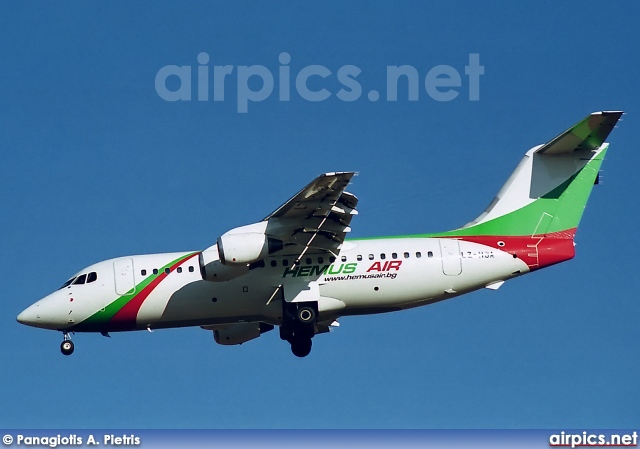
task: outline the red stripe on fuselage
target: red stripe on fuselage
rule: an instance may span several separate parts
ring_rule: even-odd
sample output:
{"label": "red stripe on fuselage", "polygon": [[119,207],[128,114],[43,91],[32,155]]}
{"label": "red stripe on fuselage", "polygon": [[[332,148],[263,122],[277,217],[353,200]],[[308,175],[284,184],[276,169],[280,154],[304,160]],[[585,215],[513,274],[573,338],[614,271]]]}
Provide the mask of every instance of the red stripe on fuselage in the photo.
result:
{"label": "red stripe on fuselage", "polygon": [[576,228],[566,230],[548,234],[528,236],[465,236],[459,237],[460,240],[472,242],[492,247],[505,252],[515,255],[526,263],[532,271],[538,269],[572,259],[575,254],[574,243],[574,239]]}
{"label": "red stripe on fuselage", "polygon": [[[136,323],[137,315],[142,305],[151,292],[169,275],[164,271],[159,273],[156,278],[136,295],[115,314],[111,319],[109,323],[111,328],[126,329],[136,329]],[[198,254],[198,252],[180,261],[169,267],[171,273],[179,266]]]}

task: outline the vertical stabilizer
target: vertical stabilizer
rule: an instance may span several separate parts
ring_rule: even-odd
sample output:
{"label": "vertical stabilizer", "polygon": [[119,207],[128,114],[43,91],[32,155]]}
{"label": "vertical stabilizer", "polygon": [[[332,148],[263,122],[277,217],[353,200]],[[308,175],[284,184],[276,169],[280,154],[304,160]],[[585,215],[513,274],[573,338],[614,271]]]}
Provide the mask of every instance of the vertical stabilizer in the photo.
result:
{"label": "vertical stabilizer", "polygon": [[[609,145],[605,140],[623,113],[619,111],[603,111],[592,114],[547,143],[533,148],[527,152],[520,163],[485,211],[476,219],[459,229],[434,235],[438,237],[454,237],[475,241],[508,250],[509,243],[513,245],[526,245],[532,268],[551,264],[573,257],[573,239]],[[542,253],[550,257],[547,263],[541,263]]]}
{"label": "vertical stabilizer", "polygon": [[521,236],[553,233],[577,228],[592,188],[609,145],[605,140],[622,114],[620,111],[606,111],[592,114],[546,144],[535,147],[528,151],[513,173],[484,212],[477,218],[460,229],[446,234],[455,235],[502,235]]}

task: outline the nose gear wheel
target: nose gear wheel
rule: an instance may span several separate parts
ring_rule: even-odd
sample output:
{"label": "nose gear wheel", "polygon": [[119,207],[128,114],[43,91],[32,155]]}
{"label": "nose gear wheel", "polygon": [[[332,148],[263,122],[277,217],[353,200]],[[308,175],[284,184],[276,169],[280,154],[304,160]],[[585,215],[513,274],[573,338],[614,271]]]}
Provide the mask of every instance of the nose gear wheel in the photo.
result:
{"label": "nose gear wheel", "polygon": [[60,346],[61,351],[63,355],[67,356],[71,355],[74,351],[74,345],[68,333],[66,331],[64,334],[64,339]]}

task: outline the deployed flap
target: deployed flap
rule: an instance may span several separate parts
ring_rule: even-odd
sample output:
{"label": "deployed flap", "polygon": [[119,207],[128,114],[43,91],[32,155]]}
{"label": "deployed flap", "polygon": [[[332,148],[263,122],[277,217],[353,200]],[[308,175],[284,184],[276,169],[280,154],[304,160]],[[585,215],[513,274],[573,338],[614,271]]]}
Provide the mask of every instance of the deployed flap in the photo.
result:
{"label": "deployed flap", "polygon": [[545,154],[550,155],[568,153],[581,150],[588,150],[592,151],[597,149],[603,144],[613,128],[623,113],[622,111],[602,111],[593,113],[566,131],[540,147],[535,152],[541,154]]}
{"label": "deployed flap", "polygon": [[[338,201],[355,172],[336,172],[320,175],[318,177],[265,219],[268,220],[275,217],[280,218],[290,218],[305,217],[312,213],[317,209],[323,209],[327,212],[331,210],[333,203]],[[344,204],[354,210],[358,200],[354,196],[349,194],[354,204]],[[345,203],[349,203],[349,198],[345,197]]]}
{"label": "deployed flap", "polygon": [[357,214],[356,207],[358,200],[354,195],[344,191],[355,173],[351,172],[324,173],[318,177],[287,202],[263,220],[268,221],[266,233],[270,237],[278,239],[289,245],[286,251],[294,254],[299,258],[311,248],[336,254],[343,242],[347,233],[351,231],[350,224],[353,215]]}

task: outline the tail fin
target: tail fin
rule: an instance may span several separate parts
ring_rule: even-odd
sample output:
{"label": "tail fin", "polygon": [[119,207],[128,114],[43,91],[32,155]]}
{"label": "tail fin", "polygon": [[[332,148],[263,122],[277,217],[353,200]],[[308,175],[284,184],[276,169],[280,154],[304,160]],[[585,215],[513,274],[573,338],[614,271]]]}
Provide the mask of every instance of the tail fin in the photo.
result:
{"label": "tail fin", "polygon": [[[500,249],[508,250],[506,240],[514,244],[535,241],[535,245],[527,243],[532,268],[538,268],[573,257],[573,239],[609,144],[604,142],[623,113],[619,111],[605,111],[593,113],[546,144],[535,147],[528,151],[518,166],[486,210],[476,219],[459,229],[435,235],[441,237],[456,237],[488,244],[500,237],[492,246],[499,243]],[[539,258],[543,238],[550,246],[546,252],[552,258],[545,264]]]}

